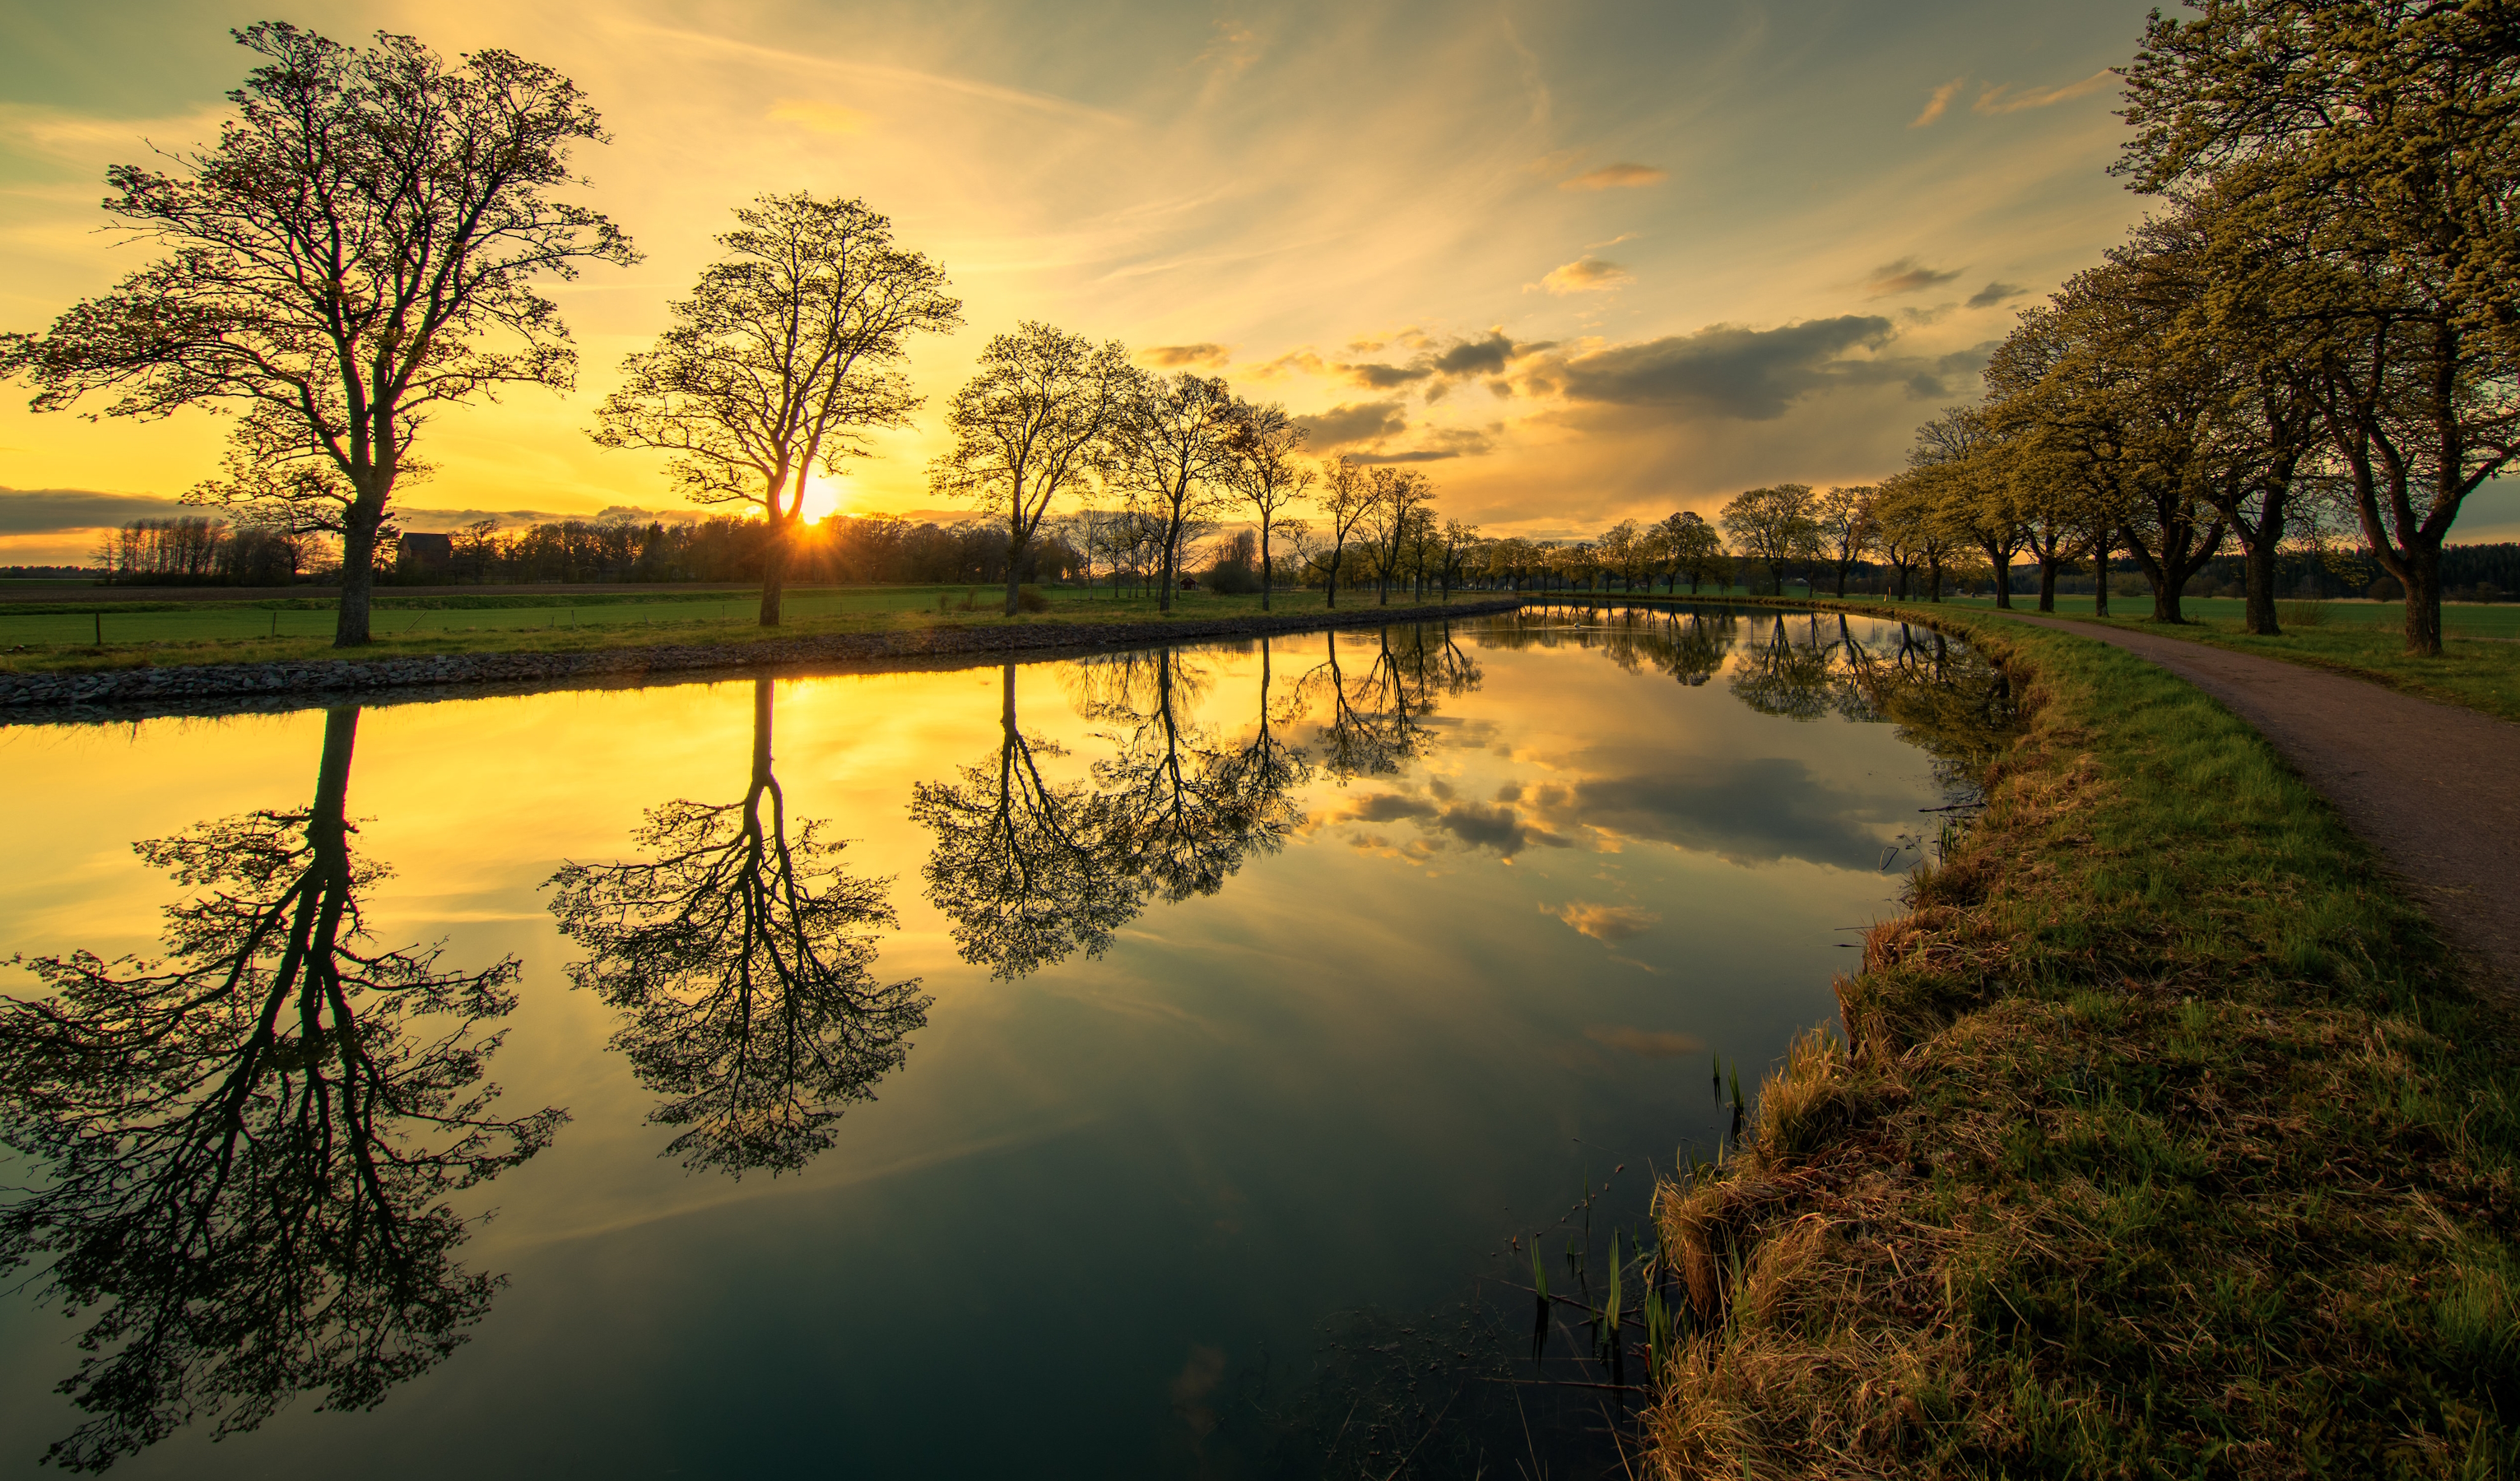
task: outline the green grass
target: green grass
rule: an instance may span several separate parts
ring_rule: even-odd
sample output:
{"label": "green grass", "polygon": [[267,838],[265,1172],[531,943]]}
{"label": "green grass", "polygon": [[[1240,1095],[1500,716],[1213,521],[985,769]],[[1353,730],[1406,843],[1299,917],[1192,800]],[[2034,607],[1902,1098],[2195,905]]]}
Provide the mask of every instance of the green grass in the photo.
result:
{"label": "green grass", "polygon": [[1658,1202],[1667,1252],[1688,1279],[1690,1336],[1662,1377],[1655,1459],[1666,1477],[1837,1472],[1906,1476],[2504,1476],[2520,1465],[2520,1099],[2507,1010],[2477,995],[2365,849],[2253,732],[2194,689],[2129,654],[2071,635],[1947,609],[1943,624],[2003,657],[2025,701],[2027,726],[1989,768],[1989,807],[1939,868],[1919,873],[1909,916],[1876,928],[1839,997],[1856,1048],[1811,1043],[1763,1091],[1754,1135],[1721,1174],[1667,1185]]}
{"label": "green grass", "polygon": [[[334,604],[300,599],[249,603],[144,604],[19,611],[0,605],[0,672],[68,671],[136,666],[505,651],[567,651],[656,644],[739,644],[799,636],[1009,623],[1148,621],[1161,616],[1153,597],[1115,599],[1108,593],[1046,587],[1050,610],[1009,619],[1000,614],[1004,590],[956,586],[790,589],[779,629],[760,628],[756,595],[744,592],[401,598],[380,594],[369,647],[346,653],[333,648]],[[1192,592],[1176,595],[1173,617],[1191,621],[1259,613],[1260,598]],[[1273,600],[1276,612],[1322,609],[1321,592],[1279,592]],[[1342,592],[1342,609],[1372,605],[1370,592]]]}

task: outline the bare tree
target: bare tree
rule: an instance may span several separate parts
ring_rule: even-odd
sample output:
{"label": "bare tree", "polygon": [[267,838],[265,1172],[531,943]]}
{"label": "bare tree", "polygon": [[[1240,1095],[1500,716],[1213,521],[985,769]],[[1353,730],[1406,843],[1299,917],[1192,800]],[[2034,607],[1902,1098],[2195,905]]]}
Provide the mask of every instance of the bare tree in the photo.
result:
{"label": "bare tree", "polygon": [[1324,521],[1313,531],[1313,541],[1328,558],[1314,557],[1326,572],[1328,607],[1335,608],[1339,577],[1350,542],[1361,532],[1374,506],[1374,491],[1367,467],[1351,455],[1341,454],[1322,460],[1324,491],[1319,500]]}
{"label": "bare tree", "polygon": [[1307,430],[1293,422],[1281,404],[1257,405],[1239,402],[1238,422],[1228,440],[1235,456],[1227,471],[1228,484],[1257,518],[1262,578],[1262,605],[1265,612],[1271,608],[1274,575],[1271,536],[1282,510],[1303,501],[1317,474],[1314,467],[1298,458]]}
{"label": "bare tree", "polygon": [[759,609],[761,626],[779,626],[785,570],[811,471],[837,476],[850,457],[863,456],[866,428],[902,426],[920,404],[900,368],[913,333],[948,333],[963,322],[942,268],[922,255],[894,247],[890,222],[858,200],[825,201],[801,194],[760,197],[735,213],[742,227],[716,238],[728,255],[703,269],[691,298],[671,305],[673,321],[652,349],[624,359],[625,382],[600,407],[594,438],[603,447],[665,450],[685,497],[698,504],[748,504],[759,511],[769,531]]}
{"label": "bare tree", "polygon": [[982,353],[976,374],[955,394],[946,418],[955,444],[930,465],[929,481],[934,492],[978,504],[1006,528],[1009,541],[1005,613],[1017,612],[1021,562],[1052,504],[1061,494],[1082,489],[1110,456],[1110,439],[1133,405],[1141,381],[1118,340],[1097,345],[1044,323],[1024,320],[1013,333],[994,337]]}
{"label": "bare tree", "polygon": [[1823,550],[1834,568],[1836,597],[1844,599],[1849,571],[1874,545],[1879,527],[1871,505],[1875,491],[1871,486],[1836,486],[1816,498],[1813,508]]}
{"label": "bare tree", "polygon": [[1411,544],[1428,515],[1425,506],[1434,498],[1431,480],[1416,470],[1384,465],[1372,468],[1368,473],[1369,500],[1363,522],[1378,582],[1378,605],[1387,605],[1391,578],[1401,569]]}
{"label": "bare tree", "polygon": [[1158,577],[1160,610],[1170,612],[1185,542],[1230,496],[1225,480],[1237,455],[1231,441],[1238,426],[1237,400],[1223,378],[1200,378],[1186,372],[1168,380],[1134,371],[1134,387],[1123,414],[1116,419],[1110,445],[1109,473],[1160,531]]}
{"label": "bare tree", "polygon": [[568,388],[576,363],[556,304],[532,288],[537,275],[571,278],[580,262],[631,263],[630,242],[604,216],[547,194],[576,181],[568,162],[573,144],[604,141],[597,115],[565,76],[499,50],[474,52],[453,67],[412,37],[381,34],[373,48],[352,48],[288,24],[267,22],[232,34],[268,63],[249,71],[215,148],[165,155],[170,171],[115,165],[106,205],[128,235],[164,247],[166,255],[65,312],[42,335],[0,335],[0,374],[27,379],[36,411],[65,410],[92,391],[117,391],[103,415],[155,420],[195,405],[239,409],[222,476],[186,495],[195,502],[287,507],[292,529],[339,534],[343,568],[335,646],[365,645],[380,536],[398,478],[426,472],[411,444],[432,410],[520,383]]}

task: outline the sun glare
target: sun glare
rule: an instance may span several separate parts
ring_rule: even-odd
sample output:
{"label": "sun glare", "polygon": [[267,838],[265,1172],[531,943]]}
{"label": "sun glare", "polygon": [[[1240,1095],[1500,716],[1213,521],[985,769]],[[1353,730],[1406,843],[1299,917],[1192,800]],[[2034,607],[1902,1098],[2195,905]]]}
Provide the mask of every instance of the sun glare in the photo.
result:
{"label": "sun glare", "polygon": [[817,521],[844,510],[847,502],[843,491],[835,481],[821,475],[809,475],[801,508],[802,518],[808,522]]}

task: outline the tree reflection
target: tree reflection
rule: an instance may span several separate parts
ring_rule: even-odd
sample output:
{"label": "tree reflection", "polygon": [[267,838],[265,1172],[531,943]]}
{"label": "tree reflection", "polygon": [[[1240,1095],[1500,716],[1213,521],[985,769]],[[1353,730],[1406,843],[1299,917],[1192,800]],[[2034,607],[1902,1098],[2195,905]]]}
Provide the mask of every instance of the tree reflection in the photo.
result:
{"label": "tree reflection", "polygon": [[755,680],[751,775],[742,799],[717,806],[678,799],[649,811],[634,839],[650,860],[563,867],[551,880],[559,928],[588,952],[570,976],[623,1015],[610,1044],[624,1055],[641,1082],[663,1097],[649,1121],[685,1130],[666,1148],[693,1169],[793,1171],[833,1144],[836,1124],[849,1105],[873,1099],[875,1084],[906,1060],[908,1035],[924,1024],[927,1005],[916,979],[880,985],[873,974],[878,930],[896,923],[885,896],[890,880],[851,877],[838,863],[844,843],[823,839],[821,820],[805,821],[791,832],[772,758],[773,680]]}
{"label": "tree reflection", "polygon": [[1798,721],[1817,720],[1832,709],[1830,690],[1834,676],[1830,645],[1820,643],[1816,617],[1804,641],[1796,642],[1783,616],[1777,616],[1767,632],[1743,646],[1731,685],[1733,695],[1754,710]]}
{"label": "tree reflection", "polygon": [[1483,669],[1455,640],[1450,623],[1384,630],[1377,634],[1374,654],[1360,673],[1342,666],[1336,634],[1326,635],[1325,658],[1297,682],[1299,700],[1328,712],[1320,728],[1325,769],[1341,782],[1360,776],[1392,774],[1431,743],[1425,725],[1437,707],[1437,696],[1456,696],[1476,690],[1484,681]]}
{"label": "tree reflection", "polygon": [[444,1201],[536,1153],[566,1117],[554,1107],[512,1119],[495,1116],[484,1070],[502,1036],[482,1029],[514,1009],[515,959],[471,973],[440,968],[440,949],[370,949],[359,897],[388,871],[353,854],[345,802],[359,710],[330,711],[313,801],[303,810],[251,812],[134,846],[191,894],[164,911],[164,959],[105,961],[85,952],[28,962],[50,996],[0,1001],[0,1137],[36,1165],[33,1184],[0,1214],[0,1267],[30,1270],[38,1292],[93,1319],[77,1340],[88,1355],[60,1389],[92,1417],[46,1454],[68,1468],[101,1469],[203,1415],[221,1436],[254,1428],[298,1391],[320,1391],[325,1409],[367,1409],[460,1346],[503,1280],[456,1263],[471,1226]]}
{"label": "tree reflection", "polygon": [[1089,719],[1117,727],[1102,736],[1113,751],[1088,768],[1089,782],[1049,783],[1038,762],[1065,755],[1062,747],[1023,733],[1016,716],[1014,668],[1005,669],[999,748],[990,761],[960,768],[960,782],[920,784],[910,813],[937,839],[922,873],[930,899],[949,917],[962,957],[1003,977],[1020,976],[1065,960],[1078,949],[1093,957],[1155,895],[1174,901],[1216,892],[1252,853],[1275,852],[1303,818],[1291,794],[1310,778],[1309,762],[1282,740],[1272,702],[1272,653],[1263,641],[1256,728],[1239,745],[1224,741],[1193,717],[1208,681],[1172,649],[1114,654],[1068,667],[1071,703]]}
{"label": "tree reflection", "polygon": [[1004,665],[1000,747],[994,762],[963,767],[961,784],[920,783],[914,789],[910,816],[937,837],[922,874],[930,899],[953,922],[953,935],[965,961],[988,965],[996,977],[1014,978],[1058,962],[1080,949],[1096,958],[1142,906],[1143,884],[1128,856],[1126,830],[1111,800],[1075,782],[1056,785],[1044,779],[1038,762],[1066,754],[1056,742],[1023,734],[1016,718],[1016,665]]}

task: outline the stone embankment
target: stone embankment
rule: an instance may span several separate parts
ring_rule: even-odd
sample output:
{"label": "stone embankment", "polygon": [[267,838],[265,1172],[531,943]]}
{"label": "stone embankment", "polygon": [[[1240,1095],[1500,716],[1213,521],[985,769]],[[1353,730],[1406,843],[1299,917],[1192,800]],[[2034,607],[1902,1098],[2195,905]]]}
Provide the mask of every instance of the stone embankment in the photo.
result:
{"label": "stone embankment", "polygon": [[951,659],[1003,653],[1078,651],[1428,620],[1512,610],[1521,600],[1509,598],[1404,607],[1372,607],[1183,621],[1048,622],[979,627],[952,625],[890,632],[847,633],[708,645],[662,645],[551,652],[493,652],[397,657],[133,667],[83,672],[0,674],[0,713],[30,720],[37,711],[194,706],[299,696],[358,696],[433,687],[546,686],[585,681],[610,684],[703,672]]}

